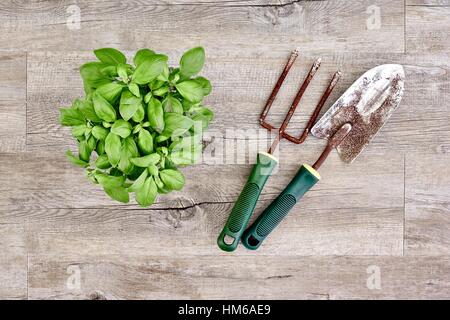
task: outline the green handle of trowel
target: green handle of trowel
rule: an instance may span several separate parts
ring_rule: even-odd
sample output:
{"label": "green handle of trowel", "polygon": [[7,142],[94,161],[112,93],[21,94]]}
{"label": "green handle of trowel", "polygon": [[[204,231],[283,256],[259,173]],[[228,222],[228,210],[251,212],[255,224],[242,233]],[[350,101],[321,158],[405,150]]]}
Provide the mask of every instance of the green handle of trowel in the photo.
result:
{"label": "green handle of trowel", "polygon": [[255,250],[260,246],[263,241],[276,227],[308,190],[320,180],[320,176],[318,172],[310,166],[306,164],[303,164],[296,175],[282,192],[263,212],[248,229],[246,229],[241,239],[244,246],[249,249]]}
{"label": "green handle of trowel", "polygon": [[237,200],[225,225],[217,240],[217,244],[222,250],[230,252],[236,249],[246,225],[247,225],[262,190],[268,178],[277,164],[277,159],[271,155],[264,153],[259,153],[257,157],[257,162],[254,166],[248,179],[240,195]]}

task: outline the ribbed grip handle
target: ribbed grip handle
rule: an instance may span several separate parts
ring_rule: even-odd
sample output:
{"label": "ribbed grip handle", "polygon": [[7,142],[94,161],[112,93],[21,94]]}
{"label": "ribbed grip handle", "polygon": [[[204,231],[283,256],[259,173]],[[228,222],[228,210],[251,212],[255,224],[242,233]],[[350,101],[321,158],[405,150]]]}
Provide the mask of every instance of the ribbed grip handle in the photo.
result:
{"label": "ribbed grip handle", "polygon": [[272,156],[262,153],[258,154],[257,162],[254,166],[248,180],[235,204],[225,225],[217,240],[217,243],[220,248],[225,251],[234,251],[237,247],[243,232],[252,214],[262,190],[273,169],[277,165],[277,160]]}
{"label": "ribbed grip handle", "polygon": [[253,250],[257,249],[265,238],[272,232],[300,199],[320,178],[318,172],[308,165],[304,164],[295,176],[284,190],[263,212],[249,228],[244,233],[242,237],[242,242],[246,248]]}

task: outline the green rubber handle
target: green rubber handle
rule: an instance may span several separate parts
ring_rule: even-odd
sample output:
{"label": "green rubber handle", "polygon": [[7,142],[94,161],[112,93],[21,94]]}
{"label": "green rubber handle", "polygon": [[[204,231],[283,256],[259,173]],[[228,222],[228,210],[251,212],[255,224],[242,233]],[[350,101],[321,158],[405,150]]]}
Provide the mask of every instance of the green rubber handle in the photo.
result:
{"label": "green rubber handle", "polygon": [[230,252],[236,249],[242,235],[254,209],[261,192],[269,176],[278,162],[276,158],[271,155],[264,153],[258,153],[257,160],[245,185],[232,210],[230,215],[224,227],[217,240],[217,244],[222,250]]}
{"label": "green rubber handle", "polygon": [[310,166],[306,164],[303,164],[295,176],[283,191],[263,212],[248,229],[245,230],[241,239],[244,246],[249,249],[255,250],[260,246],[262,242],[276,227],[306,192],[320,180],[320,176],[318,172]]}

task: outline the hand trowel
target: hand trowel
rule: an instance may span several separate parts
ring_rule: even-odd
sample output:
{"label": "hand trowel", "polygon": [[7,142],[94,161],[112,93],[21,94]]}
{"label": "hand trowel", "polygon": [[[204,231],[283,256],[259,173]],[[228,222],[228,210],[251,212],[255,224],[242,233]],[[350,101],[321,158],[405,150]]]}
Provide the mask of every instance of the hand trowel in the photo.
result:
{"label": "hand trowel", "polygon": [[328,143],[325,149],[313,165],[303,164],[296,175],[280,194],[263,212],[248,229],[246,229],[241,240],[246,248],[254,250],[258,248],[264,240],[276,227],[308,190],[320,180],[318,169],[332,150],[336,148],[343,161],[350,163],[357,157],[389,118],[398,106],[403,95],[404,87],[404,71],[402,65],[392,64],[378,66],[368,71],[352,84],[312,128],[311,132],[315,137],[328,139]]}

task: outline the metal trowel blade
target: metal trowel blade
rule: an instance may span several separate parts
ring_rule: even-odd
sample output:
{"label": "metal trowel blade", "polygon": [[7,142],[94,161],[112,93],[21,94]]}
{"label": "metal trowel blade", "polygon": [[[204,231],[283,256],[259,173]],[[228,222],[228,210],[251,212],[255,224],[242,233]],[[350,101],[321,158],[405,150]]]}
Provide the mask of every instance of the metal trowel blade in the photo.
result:
{"label": "metal trowel blade", "polygon": [[311,133],[318,138],[331,138],[337,130],[346,123],[351,123],[352,129],[345,139],[343,140],[337,148],[338,153],[343,161],[350,163],[362,152],[365,147],[382,127],[398,106],[402,98],[404,90],[404,71],[402,66],[397,64],[384,64],[371,69],[365,73],[348,88],[345,92],[332,106],[312,128]]}

